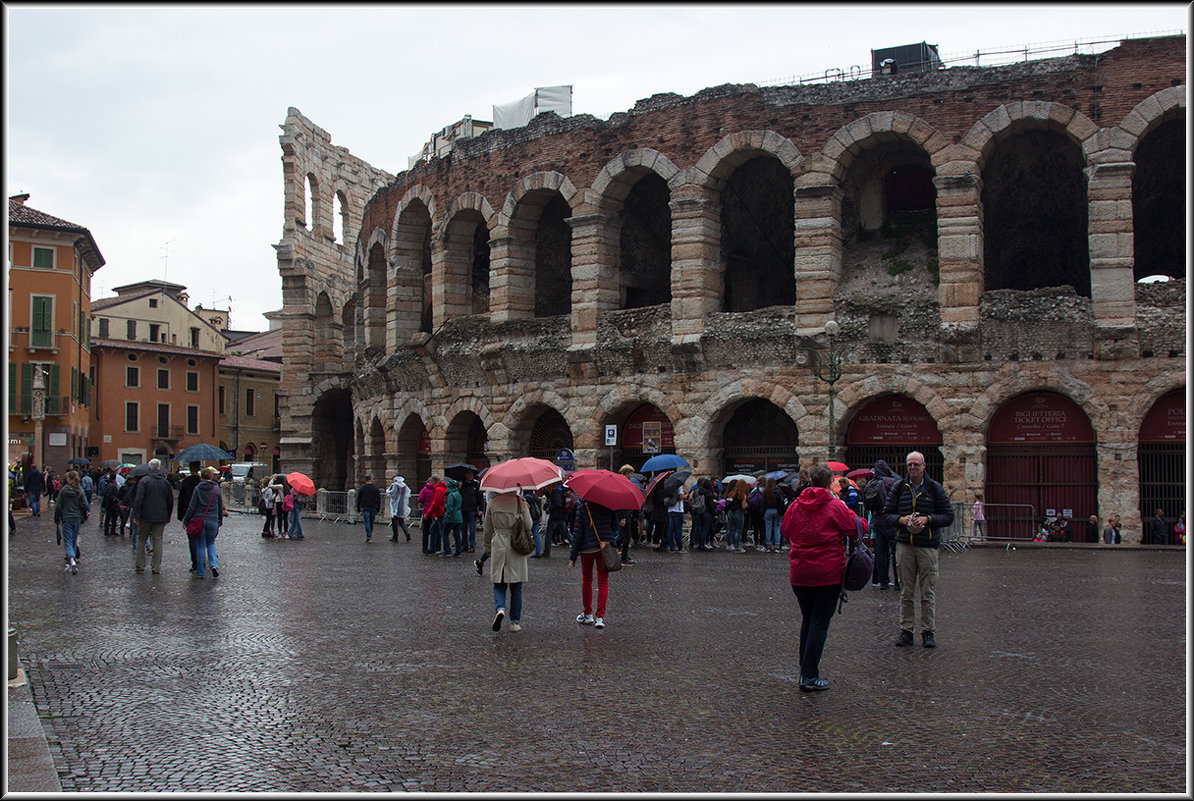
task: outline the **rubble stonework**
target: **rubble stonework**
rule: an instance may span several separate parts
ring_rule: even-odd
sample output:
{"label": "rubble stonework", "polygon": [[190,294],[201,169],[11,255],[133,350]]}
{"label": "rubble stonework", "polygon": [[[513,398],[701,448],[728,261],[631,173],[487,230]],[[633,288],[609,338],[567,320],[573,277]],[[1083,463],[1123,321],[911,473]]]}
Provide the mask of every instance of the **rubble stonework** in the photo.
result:
{"label": "rubble stonework", "polygon": [[[841,324],[836,340],[855,353],[836,385],[833,445],[842,448],[850,421],[869,400],[889,394],[915,399],[932,415],[943,437],[944,480],[957,501],[983,488],[987,427],[1000,407],[1021,393],[1047,389],[1079,404],[1097,433],[1098,515],[1121,514],[1129,531],[1139,528],[1136,440],[1142,419],[1160,396],[1185,386],[1185,267],[1169,283],[1136,284],[1132,176],[1151,167],[1133,162],[1136,147],[1160,126],[1185,119],[1185,37],[1127,40],[1109,53],[801,87],[720,86],[690,96],[656,95],[609,119],[540,115],[525,127],[458,141],[451,153],[393,176],[353,158],[293,108],[282,128],[286,215],[278,256],[284,291],[283,463],[334,490],[357,485],[365,472],[419,476],[465,457],[479,424],[489,461],[527,454],[536,423],[549,411],[564,419],[579,466],[608,466],[602,428],[649,402],[671,419],[677,448],[700,473],[723,475],[724,429],[735,408],[758,398],[772,403],[796,425],[801,463],[823,458],[831,444],[827,386],[795,359],[804,348],[826,347],[825,322]],[[995,165],[1012,149],[1038,150],[1086,205],[1055,226],[1071,226],[1062,256],[1087,260],[1090,281],[1064,282],[1017,267],[1049,238],[1012,230],[989,240],[985,228],[998,197],[1007,209],[1034,204],[1042,186]],[[742,219],[763,216],[777,201],[776,187],[792,192],[790,243],[727,228],[732,204],[744,197]],[[882,178],[895,167],[923,170],[934,198],[924,215],[898,216]],[[663,268],[671,301],[634,307],[638,275]],[[331,199],[336,191],[346,199],[344,242],[331,240]],[[657,216],[625,237],[634,196]],[[311,174],[318,188],[311,230],[304,225],[304,177]],[[667,187],[664,205],[634,189],[650,176]],[[776,306],[769,302],[794,277],[795,303]],[[790,275],[768,268],[786,247],[792,247]],[[428,458],[415,453],[423,430],[431,443]],[[993,280],[1025,282],[1028,288],[990,288]],[[536,316],[548,301],[567,312]],[[730,312],[728,294],[749,309]],[[656,229],[671,231],[667,242],[654,242]]]}

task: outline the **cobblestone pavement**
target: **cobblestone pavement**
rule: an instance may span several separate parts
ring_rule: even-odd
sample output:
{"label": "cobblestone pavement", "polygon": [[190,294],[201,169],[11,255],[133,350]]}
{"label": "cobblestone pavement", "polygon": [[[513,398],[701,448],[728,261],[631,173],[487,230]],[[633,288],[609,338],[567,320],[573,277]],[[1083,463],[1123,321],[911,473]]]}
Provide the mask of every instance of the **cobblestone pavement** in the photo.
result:
{"label": "cobblestone pavement", "polygon": [[854,594],[833,622],[822,667],[830,692],[801,694],[795,655],[800,613],[787,582],[787,556],[720,552],[670,555],[635,549],[637,563],[612,576],[607,629],[578,625],[580,571],[566,571],[566,550],[532,562],[521,633],[491,632],[492,586],[467,560],[424,556],[417,540],[391,544],[385,528],[366,546],[361,525],[307,521],[305,541],[262,540],[257,517],[232,516],[218,539],[220,578],[192,579],[181,524],[167,526],[162,575],[135,574],[128,538],[107,539],[86,523],[78,576],[65,573],[49,517],[22,520],[9,545],[9,619],[20,629],[21,657],[64,791],[297,791],[1142,792],[1188,793],[1186,710],[1186,555],[1172,551],[981,549],[941,556],[937,649],[896,649],[897,593],[873,588]]}

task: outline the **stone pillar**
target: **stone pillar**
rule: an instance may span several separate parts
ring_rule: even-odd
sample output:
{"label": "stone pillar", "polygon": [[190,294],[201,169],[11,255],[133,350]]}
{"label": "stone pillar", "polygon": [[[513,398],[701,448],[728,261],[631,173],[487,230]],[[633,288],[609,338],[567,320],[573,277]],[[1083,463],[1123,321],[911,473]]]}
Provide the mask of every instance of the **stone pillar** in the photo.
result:
{"label": "stone pillar", "polygon": [[1119,329],[1121,336],[1124,328],[1135,328],[1133,211],[1132,206],[1132,183],[1135,167],[1134,162],[1099,163],[1086,169],[1088,180],[1089,225],[1088,231],[1093,315],[1098,327]]}
{"label": "stone pillar", "polygon": [[720,311],[724,288],[720,253],[721,237],[721,204],[715,193],[707,188],[688,185],[674,192],[670,205],[672,217],[671,275],[672,291],[671,312],[673,345],[698,342],[703,334],[707,316]]}
{"label": "stone pillar", "polygon": [[591,348],[596,345],[598,319],[602,310],[617,309],[621,303],[621,290],[618,273],[619,255],[618,251],[621,222],[616,216],[601,213],[570,217],[567,221],[572,228],[571,251],[572,255],[571,310],[572,348]]}
{"label": "stone pillar", "polygon": [[534,252],[533,225],[528,228],[515,220],[503,235],[496,233],[490,240],[491,271],[490,304],[490,318],[492,322],[499,323],[530,317],[534,315]]}
{"label": "stone pillar", "polygon": [[961,174],[938,174],[933,180],[937,193],[938,250],[940,283],[938,291],[941,323],[944,328],[976,329],[979,319],[979,301],[985,286],[984,274],[981,195],[982,181],[976,173],[969,169]]}
{"label": "stone pillar", "polygon": [[1112,515],[1119,515],[1122,523],[1123,544],[1142,542],[1142,529],[1143,523],[1140,512],[1139,473],[1136,456],[1138,447],[1134,441],[1101,441],[1096,444],[1097,473],[1099,484],[1098,509],[1097,513],[1102,521]]}
{"label": "stone pillar", "polygon": [[841,274],[843,251],[843,235],[841,225],[842,190],[833,183],[818,183],[811,185],[800,185],[795,190],[795,258],[796,300],[795,307],[798,335],[811,336],[823,330],[826,322],[834,317],[833,299]]}

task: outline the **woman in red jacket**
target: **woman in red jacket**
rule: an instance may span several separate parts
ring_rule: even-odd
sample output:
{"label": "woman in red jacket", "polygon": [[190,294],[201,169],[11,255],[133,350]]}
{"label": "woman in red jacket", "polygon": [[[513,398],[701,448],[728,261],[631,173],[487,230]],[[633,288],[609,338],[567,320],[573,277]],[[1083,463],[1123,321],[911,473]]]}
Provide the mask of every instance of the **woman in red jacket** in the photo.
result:
{"label": "woman in red jacket", "polygon": [[802,613],[800,636],[800,690],[805,691],[828,690],[829,682],[819,677],[819,663],[840,589],[847,559],[842,537],[856,539],[859,533],[856,514],[828,489],[834,474],[826,464],[817,463],[810,470],[810,486],[788,507],[781,524],[781,532],[790,544],[790,582]]}

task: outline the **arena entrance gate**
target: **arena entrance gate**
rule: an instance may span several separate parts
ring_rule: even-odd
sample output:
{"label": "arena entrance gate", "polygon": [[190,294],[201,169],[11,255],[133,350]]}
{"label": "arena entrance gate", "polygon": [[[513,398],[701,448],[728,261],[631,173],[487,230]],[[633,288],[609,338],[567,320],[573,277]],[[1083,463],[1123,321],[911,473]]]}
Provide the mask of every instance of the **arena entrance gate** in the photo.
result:
{"label": "arena entrance gate", "polygon": [[1138,438],[1138,465],[1140,508],[1141,518],[1147,520],[1153,516],[1157,508],[1162,508],[1168,524],[1167,533],[1172,542],[1172,527],[1179,515],[1185,511],[1185,485],[1186,421],[1185,388],[1169,391],[1155,402],[1142,422]]}
{"label": "arena entrance gate", "polygon": [[[1068,509],[1072,517],[1074,537],[1081,540],[1084,520],[1097,512],[1097,467],[1094,430],[1085,412],[1073,401],[1057,393],[1041,391],[1027,393],[1011,399],[998,410],[992,419],[987,438],[986,489],[985,505],[987,536],[994,538],[1031,539],[1049,512],[1061,518]],[[1031,517],[1021,512],[1029,505],[1032,509]]]}
{"label": "arena entrance gate", "polygon": [[926,463],[926,475],[939,482],[943,481],[944,458],[940,449],[943,439],[937,424],[922,404],[903,395],[889,395],[872,400],[856,414],[850,425],[846,439],[846,463],[852,468],[870,468],[879,459],[885,460],[896,474],[902,476],[906,474],[905,463],[908,452],[915,450],[924,454]]}

